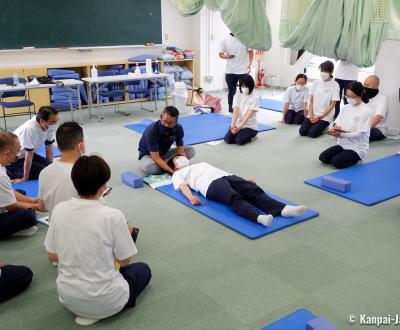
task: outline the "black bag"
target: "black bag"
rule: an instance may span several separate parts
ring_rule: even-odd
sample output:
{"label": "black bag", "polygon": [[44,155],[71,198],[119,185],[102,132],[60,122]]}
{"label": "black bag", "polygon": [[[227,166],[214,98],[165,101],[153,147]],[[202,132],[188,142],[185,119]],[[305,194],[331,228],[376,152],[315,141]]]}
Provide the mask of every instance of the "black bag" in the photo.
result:
{"label": "black bag", "polygon": [[46,76],[39,76],[31,75],[27,77],[29,82],[35,79],[36,78],[39,83],[42,84],[52,84],[53,82],[53,81],[50,77]]}

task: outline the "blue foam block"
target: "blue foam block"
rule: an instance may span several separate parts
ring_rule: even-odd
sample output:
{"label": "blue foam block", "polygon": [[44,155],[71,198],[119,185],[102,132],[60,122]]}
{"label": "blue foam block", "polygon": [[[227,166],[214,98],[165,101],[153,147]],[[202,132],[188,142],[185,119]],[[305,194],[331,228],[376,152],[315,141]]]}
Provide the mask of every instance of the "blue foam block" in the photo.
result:
{"label": "blue foam block", "polygon": [[153,123],[154,121],[150,119],[144,119],[142,120],[141,120],[140,124],[146,127]]}
{"label": "blue foam block", "polygon": [[[172,184],[159,187],[155,190],[157,190],[182,203],[200,213],[251,239],[255,239],[296,224],[303,221],[313,218],[319,215],[318,213],[312,210],[308,209],[304,215],[299,217],[286,218],[281,216],[274,217],[272,225],[268,227],[259,224],[242,217],[236,213],[228,206],[219,202],[207,199],[195,192],[192,193],[202,199],[203,206],[193,206],[180,191],[175,191]],[[286,204],[297,205],[297,204],[287,201],[275,195],[268,193],[271,197]]]}
{"label": "blue foam block", "polygon": [[27,196],[34,198],[36,198],[38,194],[38,180],[29,180],[29,181],[12,184],[13,189],[20,189],[25,191]]}
{"label": "blue foam block", "polygon": [[125,172],[121,174],[121,181],[127,185],[131,187],[136,188],[143,187],[144,185],[143,177],[135,174],[132,172]]}
{"label": "blue foam block", "polygon": [[[179,122],[183,127],[185,133],[184,140],[184,145],[192,145],[217,140],[223,139],[229,128],[231,121],[231,117],[214,113],[207,114],[184,116],[179,118]],[[146,127],[140,123],[125,125],[125,127],[139,133],[143,133]],[[259,132],[271,130],[275,128],[262,124],[258,124],[258,128]]]}
{"label": "blue foam block", "polygon": [[[36,149],[36,153],[41,156],[45,158],[46,158],[46,154],[45,145],[42,145],[37,151]],[[54,144],[53,146],[53,156],[54,158],[61,157],[61,152]]]}
{"label": "blue foam block", "polygon": [[284,104],[285,103],[281,100],[271,99],[266,98],[262,98],[260,101],[260,108],[264,108],[265,109],[274,111],[279,112],[283,112]]}
{"label": "blue foam block", "polygon": [[316,318],[307,322],[306,326],[306,330],[337,330],[337,328],[332,325],[329,321],[322,317],[317,317],[319,318]]}
{"label": "blue foam block", "polygon": [[321,185],[327,188],[329,188],[343,192],[347,192],[351,190],[351,181],[342,179],[329,175],[322,177],[321,181]]}
{"label": "blue foam block", "polygon": [[300,309],[296,311],[271,324],[263,328],[262,330],[305,330],[307,322],[317,317],[305,309]]}
{"label": "blue foam block", "polygon": [[328,174],[341,179],[352,181],[351,191],[346,192],[342,192],[322,186],[322,176],[311,179],[305,181],[305,183],[318,188],[346,198],[362,204],[370,206],[400,195],[400,156],[393,155],[388,157],[342,170]]}

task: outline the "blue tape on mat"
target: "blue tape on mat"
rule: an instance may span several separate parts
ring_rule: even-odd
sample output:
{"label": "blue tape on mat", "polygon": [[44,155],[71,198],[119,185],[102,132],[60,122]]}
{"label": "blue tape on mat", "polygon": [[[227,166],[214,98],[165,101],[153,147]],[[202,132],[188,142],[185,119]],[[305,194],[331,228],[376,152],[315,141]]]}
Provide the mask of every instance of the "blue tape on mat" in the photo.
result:
{"label": "blue tape on mat", "polygon": [[304,309],[300,309],[296,311],[271,324],[263,328],[262,330],[305,330],[307,322],[316,318],[316,316]]}
{"label": "blue tape on mat", "polygon": [[18,189],[23,190],[25,191],[27,196],[35,198],[38,196],[38,180],[29,180],[29,181],[12,184],[13,189]]}
{"label": "blue tape on mat", "polygon": [[260,102],[260,103],[259,107],[262,108],[278,112],[283,112],[284,102],[280,100],[270,99],[266,98],[262,98]]}
{"label": "blue tape on mat", "polygon": [[[190,203],[180,191],[175,191],[172,184],[163,186],[156,189],[174,199],[212,219],[226,226],[251,239],[255,239],[269,234],[295,224],[315,217],[319,215],[318,213],[312,210],[308,209],[304,215],[299,217],[287,218],[279,216],[275,217],[271,226],[267,227],[260,225],[238,215],[228,206],[216,201],[208,200],[199,194],[194,192],[193,194],[199,197],[205,205],[201,206],[193,206]],[[286,204],[297,205],[272,194],[268,193],[271,197]]]}
{"label": "blue tape on mat", "polygon": [[[39,155],[45,158],[46,158],[46,156],[45,145],[43,145],[35,152]],[[61,152],[54,144],[53,146],[53,156],[54,158],[61,157]]]}
{"label": "blue tape on mat", "polygon": [[[230,126],[231,118],[227,116],[213,113],[208,114],[184,116],[179,118],[179,123],[183,126],[185,134],[184,140],[185,145],[192,145],[217,140],[223,139]],[[142,134],[147,126],[140,123],[126,125],[124,127]],[[262,124],[258,124],[258,129],[260,132],[274,129],[275,128]]]}
{"label": "blue tape on mat", "polygon": [[322,186],[322,179],[325,175],[304,181],[305,183],[318,188],[346,198],[365,205],[370,206],[400,195],[400,156],[393,155],[388,157],[360,165],[331,173],[329,175],[352,182],[351,190],[347,192],[342,192]]}

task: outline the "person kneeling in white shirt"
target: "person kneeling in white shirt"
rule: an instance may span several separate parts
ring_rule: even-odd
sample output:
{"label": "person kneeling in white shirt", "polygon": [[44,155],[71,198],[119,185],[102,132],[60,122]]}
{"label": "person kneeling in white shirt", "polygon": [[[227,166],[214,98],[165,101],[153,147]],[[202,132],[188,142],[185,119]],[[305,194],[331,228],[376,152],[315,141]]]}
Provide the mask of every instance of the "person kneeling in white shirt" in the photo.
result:
{"label": "person kneeling in white shirt", "polygon": [[[253,181],[246,180],[214,167],[206,162],[190,165],[188,159],[182,156],[178,156],[173,159],[176,170],[172,177],[172,182],[175,190],[180,190],[190,202],[193,205],[202,205],[201,201],[198,197],[193,195],[190,189],[200,192],[200,194],[209,199],[218,201],[230,206],[238,214],[254,222],[257,222],[265,226],[270,226],[274,216],[290,217],[303,215],[307,207],[301,205],[297,206],[286,205],[270,197]],[[259,209],[266,213],[267,214],[260,213]]]}
{"label": "person kneeling in white shirt", "polygon": [[[48,258],[52,262],[58,262],[58,269],[57,288],[60,302],[78,317],[74,320],[81,325],[88,325],[113,315],[128,307],[135,306],[136,299],[148,284],[151,278],[151,272],[149,266],[144,263],[129,264],[137,250],[131,236],[132,227],[128,225],[124,216],[119,210],[100,204],[99,199],[106,188],[106,183],[110,179],[111,173],[109,166],[103,159],[97,156],[83,156],[74,163],[71,173],[72,181],[80,197],[59,203],[54,209],[45,242]],[[115,267],[115,260],[121,267],[118,272]]]}
{"label": "person kneeling in white shirt", "polygon": [[345,93],[349,104],[345,105],[341,110],[332,129],[326,133],[338,138],[338,144],[322,152],[319,157],[320,161],[326,164],[331,164],[337,168],[346,168],[354,165],[367,156],[369,145],[369,140],[371,120],[371,111],[367,104],[368,98],[365,93],[363,85],[359,82],[354,82],[347,86]]}

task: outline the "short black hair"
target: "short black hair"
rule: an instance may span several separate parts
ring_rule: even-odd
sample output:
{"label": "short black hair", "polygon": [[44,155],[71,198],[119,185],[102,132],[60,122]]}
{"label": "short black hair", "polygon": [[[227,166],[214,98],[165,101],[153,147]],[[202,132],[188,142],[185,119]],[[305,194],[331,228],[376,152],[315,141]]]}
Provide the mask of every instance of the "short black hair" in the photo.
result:
{"label": "short black hair", "polygon": [[319,67],[319,68],[321,72],[325,72],[330,73],[332,79],[333,75],[332,74],[334,70],[334,66],[333,62],[329,61],[322,62]]}
{"label": "short black hair", "polygon": [[306,83],[307,81],[307,76],[304,74],[301,73],[297,75],[295,79],[296,82],[298,79],[304,79]]}
{"label": "short black hair", "polygon": [[56,115],[58,114],[58,110],[50,106],[42,106],[39,110],[36,116],[36,121],[39,122],[42,120],[47,121],[49,118],[51,114]]}
{"label": "short black hair", "polygon": [[109,165],[102,158],[98,156],[93,155],[91,156],[81,156],[75,163],[72,169],[71,173],[71,177],[75,188],[80,196],[85,197],[95,196],[100,188],[107,183],[111,175],[111,171]]}
{"label": "short black hair", "polygon": [[254,79],[253,79],[251,75],[247,74],[244,74],[240,76],[239,81],[239,88],[240,92],[242,92],[241,87],[243,85],[249,88],[249,94],[251,94],[254,89],[255,85]]}
{"label": "short black hair", "polygon": [[360,97],[364,103],[368,103],[369,101],[369,99],[365,92],[365,90],[363,84],[357,81],[352,81],[351,83],[346,86],[345,91],[350,90],[356,95]]}
{"label": "short black hair", "polygon": [[177,118],[179,117],[179,111],[176,107],[172,106],[167,106],[163,109],[162,114],[167,114],[172,117]]}
{"label": "short black hair", "polygon": [[83,142],[84,139],[83,130],[81,126],[78,123],[70,121],[71,122],[66,122],[59,126],[56,132],[56,139],[58,147],[61,151],[69,151],[74,150],[79,143]]}
{"label": "short black hair", "polygon": [[5,149],[10,147],[14,145],[16,139],[18,139],[18,136],[11,132],[0,132],[0,151],[4,151]]}

